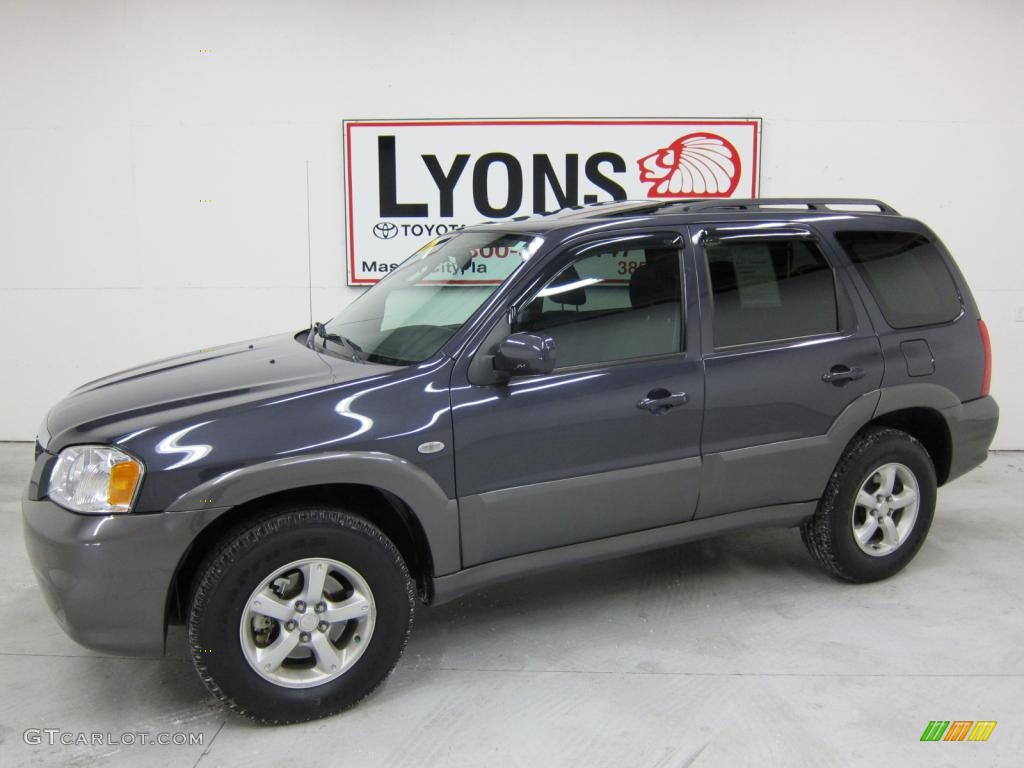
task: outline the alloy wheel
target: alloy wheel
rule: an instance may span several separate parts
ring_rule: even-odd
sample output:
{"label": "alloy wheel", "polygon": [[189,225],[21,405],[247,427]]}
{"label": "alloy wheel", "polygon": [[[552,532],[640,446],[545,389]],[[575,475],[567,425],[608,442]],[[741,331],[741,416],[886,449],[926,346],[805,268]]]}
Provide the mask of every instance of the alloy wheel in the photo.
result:
{"label": "alloy wheel", "polygon": [[870,472],[861,485],[856,497],[852,517],[852,532],[857,545],[864,553],[876,557],[888,555],[897,550],[908,539],[916,521],[920,504],[920,490],[916,476],[906,465],[898,463],[887,463]]}
{"label": "alloy wheel", "polygon": [[376,609],[372,592],[364,578],[351,566],[333,559],[309,558],[288,563],[267,576],[251,594],[242,613],[239,632],[243,653],[250,666],[263,678],[276,685],[292,688],[306,688],[324,684],[342,675],[355,664],[371,640],[376,618]]}

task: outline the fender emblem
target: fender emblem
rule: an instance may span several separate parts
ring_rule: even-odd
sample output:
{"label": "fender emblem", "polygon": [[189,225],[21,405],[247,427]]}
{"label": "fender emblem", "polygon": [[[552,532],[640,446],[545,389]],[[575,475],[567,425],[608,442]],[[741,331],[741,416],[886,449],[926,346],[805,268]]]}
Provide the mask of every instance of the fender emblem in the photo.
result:
{"label": "fender emblem", "polygon": [[420,454],[430,454],[437,453],[444,450],[445,446],[443,442],[437,441],[431,441],[420,444],[417,449]]}

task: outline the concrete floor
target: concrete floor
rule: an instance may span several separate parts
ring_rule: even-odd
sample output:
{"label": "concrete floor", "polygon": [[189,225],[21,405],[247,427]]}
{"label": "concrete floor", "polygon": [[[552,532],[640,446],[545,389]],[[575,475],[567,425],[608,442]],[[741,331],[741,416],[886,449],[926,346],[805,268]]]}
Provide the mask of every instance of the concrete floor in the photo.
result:
{"label": "concrete floor", "polygon": [[[928,542],[909,569],[889,582],[855,587],[834,582],[814,569],[795,531],[754,532],[517,581],[436,609],[422,609],[406,654],[388,684],[357,708],[334,718],[300,726],[262,729],[227,713],[209,699],[186,658],[182,633],[173,633],[169,657],[138,659],[102,655],[80,648],[62,634],[38,593],[22,544],[19,502],[32,461],[29,444],[0,444],[0,558],[10,571],[0,602],[3,630],[0,634],[0,761],[1,765],[254,766],[310,762],[324,766],[650,766],[775,766],[1020,765],[1024,745],[1024,454],[994,454],[986,465],[940,492],[939,509]],[[22,735],[29,727],[102,734],[181,732],[203,734],[203,746],[26,746]],[[997,720],[998,725],[987,743],[923,743],[918,740],[930,720]]]}

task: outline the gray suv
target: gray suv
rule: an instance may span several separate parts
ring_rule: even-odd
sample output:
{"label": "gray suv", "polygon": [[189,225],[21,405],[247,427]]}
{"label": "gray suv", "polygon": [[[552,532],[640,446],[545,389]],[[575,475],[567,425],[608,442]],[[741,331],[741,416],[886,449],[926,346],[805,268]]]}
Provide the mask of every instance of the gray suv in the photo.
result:
{"label": "gray suv", "polygon": [[262,722],[296,722],[335,713],[362,699],[387,678],[406,644],[416,603],[436,604],[515,575],[661,547],[758,526],[798,527],[812,557],[828,574],[852,583],[890,577],[908,564],[926,539],[940,486],[984,461],[999,413],[989,395],[990,351],[987,332],[964,278],[930,229],[875,200],[761,199],[615,202],[460,230],[421,249],[324,325],[158,361],[87,384],[53,407],[41,428],[23,515],[27,547],[45,598],[68,634],[83,645],[113,653],[162,654],[168,625],[185,623],[194,666],[211,692],[234,709]]}

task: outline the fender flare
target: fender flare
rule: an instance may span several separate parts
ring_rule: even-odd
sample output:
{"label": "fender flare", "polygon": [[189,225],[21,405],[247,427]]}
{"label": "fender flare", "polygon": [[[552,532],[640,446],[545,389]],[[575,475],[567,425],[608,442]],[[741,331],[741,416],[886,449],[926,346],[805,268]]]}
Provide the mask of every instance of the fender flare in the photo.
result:
{"label": "fender flare", "polygon": [[431,552],[436,576],[461,569],[458,504],[456,500],[448,498],[438,484],[421,468],[402,458],[382,452],[364,451],[345,451],[312,454],[276,459],[227,471],[182,494],[168,506],[167,513],[229,508],[275,493],[311,486],[343,483],[371,486],[391,493],[406,504],[422,528]]}
{"label": "fender flare", "polygon": [[[921,382],[884,387],[872,418],[899,410],[910,408],[924,408],[934,410],[949,417],[958,415],[963,403],[951,390],[937,384]],[[949,409],[955,409],[952,413]]]}

